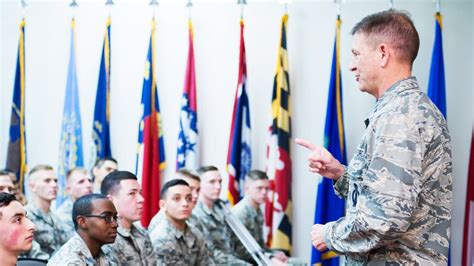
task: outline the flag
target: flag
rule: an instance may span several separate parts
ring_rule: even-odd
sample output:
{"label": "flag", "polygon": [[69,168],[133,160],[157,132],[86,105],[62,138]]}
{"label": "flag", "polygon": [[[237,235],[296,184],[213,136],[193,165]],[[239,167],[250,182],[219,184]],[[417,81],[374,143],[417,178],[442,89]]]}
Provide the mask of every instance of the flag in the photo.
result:
{"label": "flag", "polygon": [[238,82],[234,102],[231,128],[230,133],[226,167],[229,179],[228,186],[228,200],[233,207],[243,196],[244,189],[243,189],[245,177],[251,168],[251,145],[250,141],[251,135],[249,100],[246,91],[246,81],[247,77],[245,48],[244,35],[244,21],[240,20],[240,41],[239,64],[239,71]]}
{"label": "flag", "polygon": [[290,100],[290,89],[288,68],[287,45],[286,39],[288,15],[286,14],[282,17],[281,28],[281,37],[277,60],[276,75],[275,73],[271,109],[272,119],[270,127],[270,136],[267,148],[267,174],[270,180],[270,191],[265,206],[265,223],[267,243],[269,247],[283,250],[291,252],[291,245],[292,228],[291,221],[292,206],[291,199],[291,178],[292,168],[290,154],[291,122],[290,113],[291,109]]}
{"label": "flag", "polygon": [[[445,75],[444,70],[444,64],[442,42],[442,18],[440,12],[437,12],[435,15],[436,20],[435,25],[435,38],[432,55],[432,59],[430,71],[429,83],[427,93],[428,96],[431,100],[438,108],[445,118],[447,118],[446,97]],[[448,266],[451,265],[451,257],[449,251],[448,260]]]}
{"label": "flag", "polygon": [[464,232],[462,254],[462,265],[473,265],[474,261],[474,128],[473,130],[471,141],[471,147],[469,167],[467,186],[466,202],[465,209],[464,228]]}
{"label": "flag", "polygon": [[435,36],[430,73],[429,84],[427,93],[429,97],[438,108],[445,117],[447,116],[446,109],[446,92],[445,83],[444,62],[443,58],[442,37],[442,21],[441,14],[437,11],[436,15]]}
{"label": "flag", "polygon": [[[336,23],[336,35],[334,43],[330,82],[329,87],[326,116],[324,135],[324,146],[333,156],[343,164],[347,164],[343,119],[342,96],[342,87],[340,65],[340,31],[341,21],[338,16]],[[314,220],[314,224],[326,224],[327,222],[334,221],[343,216],[345,212],[345,201],[336,196],[333,189],[333,183],[331,179],[323,178],[318,187]],[[339,266],[339,257],[332,251],[320,252],[312,246],[312,250],[311,265]]]}
{"label": "flag", "polygon": [[136,170],[137,176],[141,181],[144,204],[141,222],[144,227],[147,227],[152,217],[159,211],[160,189],[160,171],[165,168],[165,163],[164,140],[162,130],[157,88],[155,73],[155,36],[156,24],[153,18],[150,39],[145,68],[141,102],[143,106],[143,115],[140,121],[139,128],[138,145],[137,166]]}
{"label": "flag", "polygon": [[70,56],[69,61],[63,116],[61,134],[59,153],[58,182],[58,195],[56,201],[56,206],[60,206],[67,196],[66,193],[66,175],[69,169],[72,169],[78,167],[83,167],[82,133],[78,88],[76,69],[75,50],[75,20],[72,18],[71,25]]}
{"label": "flag", "polygon": [[99,72],[99,77],[94,112],[92,135],[93,145],[91,154],[91,165],[94,165],[97,159],[101,159],[105,157],[111,157],[110,129],[109,125],[110,119],[110,57],[110,37],[111,19],[110,16],[107,20],[102,53]]}
{"label": "flag", "polygon": [[185,80],[184,88],[182,98],[180,116],[180,131],[178,137],[177,154],[176,169],[178,170],[184,167],[196,170],[199,166],[199,140],[197,124],[197,112],[195,70],[194,58],[193,37],[193,28],[192,21],[189,19],[189,39],[188,56]]}
{"label": "flag", "polygon": [[15,172],[17,180],[22,191],[24,191],[24,178],[27,171],[26,145],[25,122],[25,20],[23,19],[20,24],[20,34],[18,50],[17,61],[14,84],[12,106],[10,125],[6,167],[11,171]]}

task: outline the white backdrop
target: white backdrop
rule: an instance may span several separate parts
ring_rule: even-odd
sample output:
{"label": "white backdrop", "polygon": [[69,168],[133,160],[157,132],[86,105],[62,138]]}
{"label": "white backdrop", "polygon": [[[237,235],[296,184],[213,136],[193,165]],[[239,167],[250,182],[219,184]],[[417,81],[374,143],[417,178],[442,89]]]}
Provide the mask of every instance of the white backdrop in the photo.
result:
{"label": "white backdrop", "polygon": [[[71,12],[66,1],[44,1],[32,1],[26,11],[26,120],[28,160],[30,167],[42,162],[57,166],[60,132],[69,53]],[[223,171],[226,159],[233,99],[237,82],[240,8],[232,1],[195,1],[192,13],[195,30],[195,51],[198,97],[198,119],[202,150],[201,154],[202,164],[214,164]],[[293,136],[307,138],[322,145],[328,86],[335,29],[336,8],[331,0],[295,1],[288,6],[289,16],[288,43],[293,112]],[[454,206],[452,236],[453,265],[460,265],[460,260],[466,179],[473,111],[473,28],[474,6],[471,0],[442,1],[441,9],[444,19],[444,51],[447,87],[448,121],[453,140],[454,178]],[[112,11],[111,130],[113,156],[118,159],[120,168],[134,171],[138,124],[141,114],[140,101],[145,59],[149,39],[151,12],[147,1],[117,1]],[[279,37],[279,24],[285,7],[275,1],[250,1],[245,10],[248,74],[248,90],[251,106],[253,162],[254,168],[264,169],[265,162],[266,136],[270,114],[270,103]],[[165,144],[168,167],[164,175],[169,178],[174,170],[179,117],[179,102],[182,91],[187,51],[187,11],[185,1],[163,0],[157,10],[157,79],[165,136]],[[91,127],[104,29],[107,12],[103,1],[80,1],[77,11],[77,69],[83,130],[85,163],[89,161]],[[341,50],[346,137],[349,159],[364,130],[363,121],[374,103],[373,97],[359,92],[353,76],[348,70],[350,58],[351,27],[364,16],[388,8],[388,1],[370,1],[348,0],[342,4],[342,39]],[[22,13],[16,1],[0,0],[0,168],[5,165],[11,102],[18,41],[18,27]],[[306,151],[292,144],[293,170],[293,241],[294,255],[306,259],[310,257],[310,229],[312,224],[318,177],[307,172]],[[409,10],[420,34],[421,46],[414,70],[422,88],[426,90],[434,36],[434,19],[435,5],[431,0],[405,1],[395,1],[394,8]]]}

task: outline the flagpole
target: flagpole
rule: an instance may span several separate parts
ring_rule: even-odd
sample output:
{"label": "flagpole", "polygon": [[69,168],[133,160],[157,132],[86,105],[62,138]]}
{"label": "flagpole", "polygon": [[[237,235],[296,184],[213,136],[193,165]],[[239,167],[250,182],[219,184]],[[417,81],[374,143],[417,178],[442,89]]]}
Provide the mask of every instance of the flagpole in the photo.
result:
{"label": "flagpole", "polygon": [[244,8],[247,4],[247,1],[245,0],[238,0],[237,4],[240,6],[240,16],[242,22],[244,18]]}

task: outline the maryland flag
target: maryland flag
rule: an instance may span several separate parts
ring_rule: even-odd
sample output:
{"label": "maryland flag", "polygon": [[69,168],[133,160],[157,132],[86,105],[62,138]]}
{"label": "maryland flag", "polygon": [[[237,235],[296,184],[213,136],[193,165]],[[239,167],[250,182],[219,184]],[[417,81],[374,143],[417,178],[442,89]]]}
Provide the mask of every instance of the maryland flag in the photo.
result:
{"label": "maryland flag", "polygon": [[197,124],[197,104],[195,67],[193,41],[193,27],[192,22],[190,19],[188,24],[189,28],[189,38],[188,57],[185,80],[182,98],[180,116],[180,131],[178,137],[176,171],[183,167],[195,170],[199,167],[199,140]]}
{"label": "maryland flag", "polygon": [[93,124],[92,135],[92,139],[94,144],[92,149],[91,164],[92,166],[97,159],[101,159],[105,157],[111,157],[110,129],[109,125],[110,117],[110,57],[111,53],[110,46],[110,38],[111,18],[109,17],[106,23],[106,27],[104,37],[103,47],[100,64],[98,84],[95,103]]}
{"label": "maryland flag", "polygon": [[[336,37],[334,43],[331,73],[329,88],[324,135],[324,145],[329,152],[345,166],[347,163],[343,118],[342,97],[342,87],[340,65],[340,31],[341,21],[339,15],[336,22]],[[334,221],[343,216],[345,212],[345,201],[335,195],[333,187],[333,180],[324,177],[318,187],[314,220],[314,224],[326,224],[327,222]],[[339,258],[335,252],[331,251],[320,252],[312,246],[311,265],[339,266]]]}
{"label": "maryland flag", "polygon": [[161,128],[161,121],[156,80],[154,72],[155,68],[155,36],[156,24],[153,18],[149,47],[146,61],[142,94],[143,115],[139,125],[138,150],[136,170],[137,176],[141,181],[144,204],[143,212],[141,222],[144,227],[148,227],[151,218],[159,211],[160,189],[160,171],[165,168],[165,164],[164,139]]}
{"label": "maryland flag", "polygon": [[272,248],[281,249],[290,252],[292,231],[291,218],[292,209],[291,198],[291,176],[292,170],[290,154],[291,122],[290,114],[291,110],[290,101],[290,87],[288,70],[287,41],[286,37],[288,16],[286,13],[282,18],[281,27],[281,35],[280,46],[278,54],[276,72],[274,81],[271,110],[272,110],[272,121],[270,127],[270,137],[267,149],[267,174],[270,180],[270,192],[265,207],[265,230],[267,238],[267,245]]}
{"label": "maryland flag", "polygon": [[11,171],[15,172],[17,180],[22,191],[24,191],[24,178],[27,171],[26,145],[25,122],[25,20],[23,19],[20,24],[20,34],[18,50],[17,61],[14,84],[11,117],[10,121],[9,140],[8,144],[6,168]]}

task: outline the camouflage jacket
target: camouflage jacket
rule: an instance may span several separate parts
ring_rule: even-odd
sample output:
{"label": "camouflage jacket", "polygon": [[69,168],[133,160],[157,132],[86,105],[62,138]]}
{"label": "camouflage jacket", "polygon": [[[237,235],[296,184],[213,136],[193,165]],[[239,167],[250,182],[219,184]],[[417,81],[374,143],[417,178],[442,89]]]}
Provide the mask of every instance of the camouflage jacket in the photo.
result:
{"label": "camouflage jacket", "polygon": [[212,252],[213,259],[216,264],[241,265],[247,265],[247,262],[236,257],[234,253],[236,243],[231,239],[234,239],[232,235],[233,233],[226,223],[223,211],[215,204],[210,208],[200,201],[198,202],[193,210],[193,213],[200,222],[202,226],[202,232],[207,245]]}
{"label": "camouflage jacket", "polygon": [[[148,227],[148,233],[151,235],[152,232],[156,229],[157,225],[161,223],[165,218],[166,216],[163,210],[161,208],[160,210],[152,219]],[[202,235],[202,225],[199,219],[193,214],[187,219],[187,224],[188,222],[189,226],[193,227],[195,233]]]}
{"label": "camouflage jacket", "polygon": [[157,259],[158,265],[214,265],[213,261],[212,261],[210,252],[203,238],[196,233],[193,228],[187,225],[184,231],[178,230],[166,217],[157,224],[155,229],[150,236]]}
{"label": "camouflage jacket", "polygon": [[111,257],[116,257],[121,265],[140,265],[145,266],[156,265],[156,258],[150,238],[147,232],[144,228],[132,224],[130,231],[126,230],[120,226],[117,230],[118,234],[114,243],[104,246],[104,250],[107,255]]}
{"label": "camouflage jacket", "polygon": [[[263,237],[263,231],[264,217],[262,211],[253,207],[247,198],[245,197],[237,203],[231,210],[234,215],[238,218],[253,237],[261,248],[266,251],[267,255],[271,254],[271,250],[266,248]],[[244,246],[237,237],[234,233],[233,242],[237,243],[235,246],[235,251],[238,257],[247,261],[253,261],[253,258]]]}
{"label": "camouflage jacket", "polygon": [[62,246],[68,240],[67,231],[63,223],[55,214],[51,212],[45,213],[41,210],[35,206],[33,202],[31,202],[24,207],[27,212],[27,217],[35,224],[36,228],[34,235],[35,240],[37,241],[40,246],[41,250],[46,253],[50,256]]}
{"label": "camouflage jacket", "polygon": [[75,231],[74,226],[72,219],[72,212],[73,204],[72,200],[68,197],[61,205],[60,207],[56,209],[55,214],[60,218],[64,225],[67,231],[69,236],[73,235]]}
{"label": "camouflage jacket", "polygon": [[325,225],[325,237],[327,246],[337,252],[346,255],[346,264],[388,264],[393,265],[406,264],[439,265],[447,263],[452,202],[452,165],[450,139],[446,122],[442,115],[424,93],[419,90],[416,78],[408,78],[393,85],[377,102],[373,111],[366,122],[367,128],[355,154],[344,174],[334,184],[334,189],[338,195],[347,199],[346,216]]}
{"label": "camouflage jacket", "polygon": [[47,265],[50,266],[78,265],[96,266],[117,265],[117,262],[105,257],[104,253],[101,251],[96,259],[93,258],[91,253],[89,249],[81,237],[76,233],[74,233],[72,238],[68,242],[62,246],[59,250],[50,260]]}

